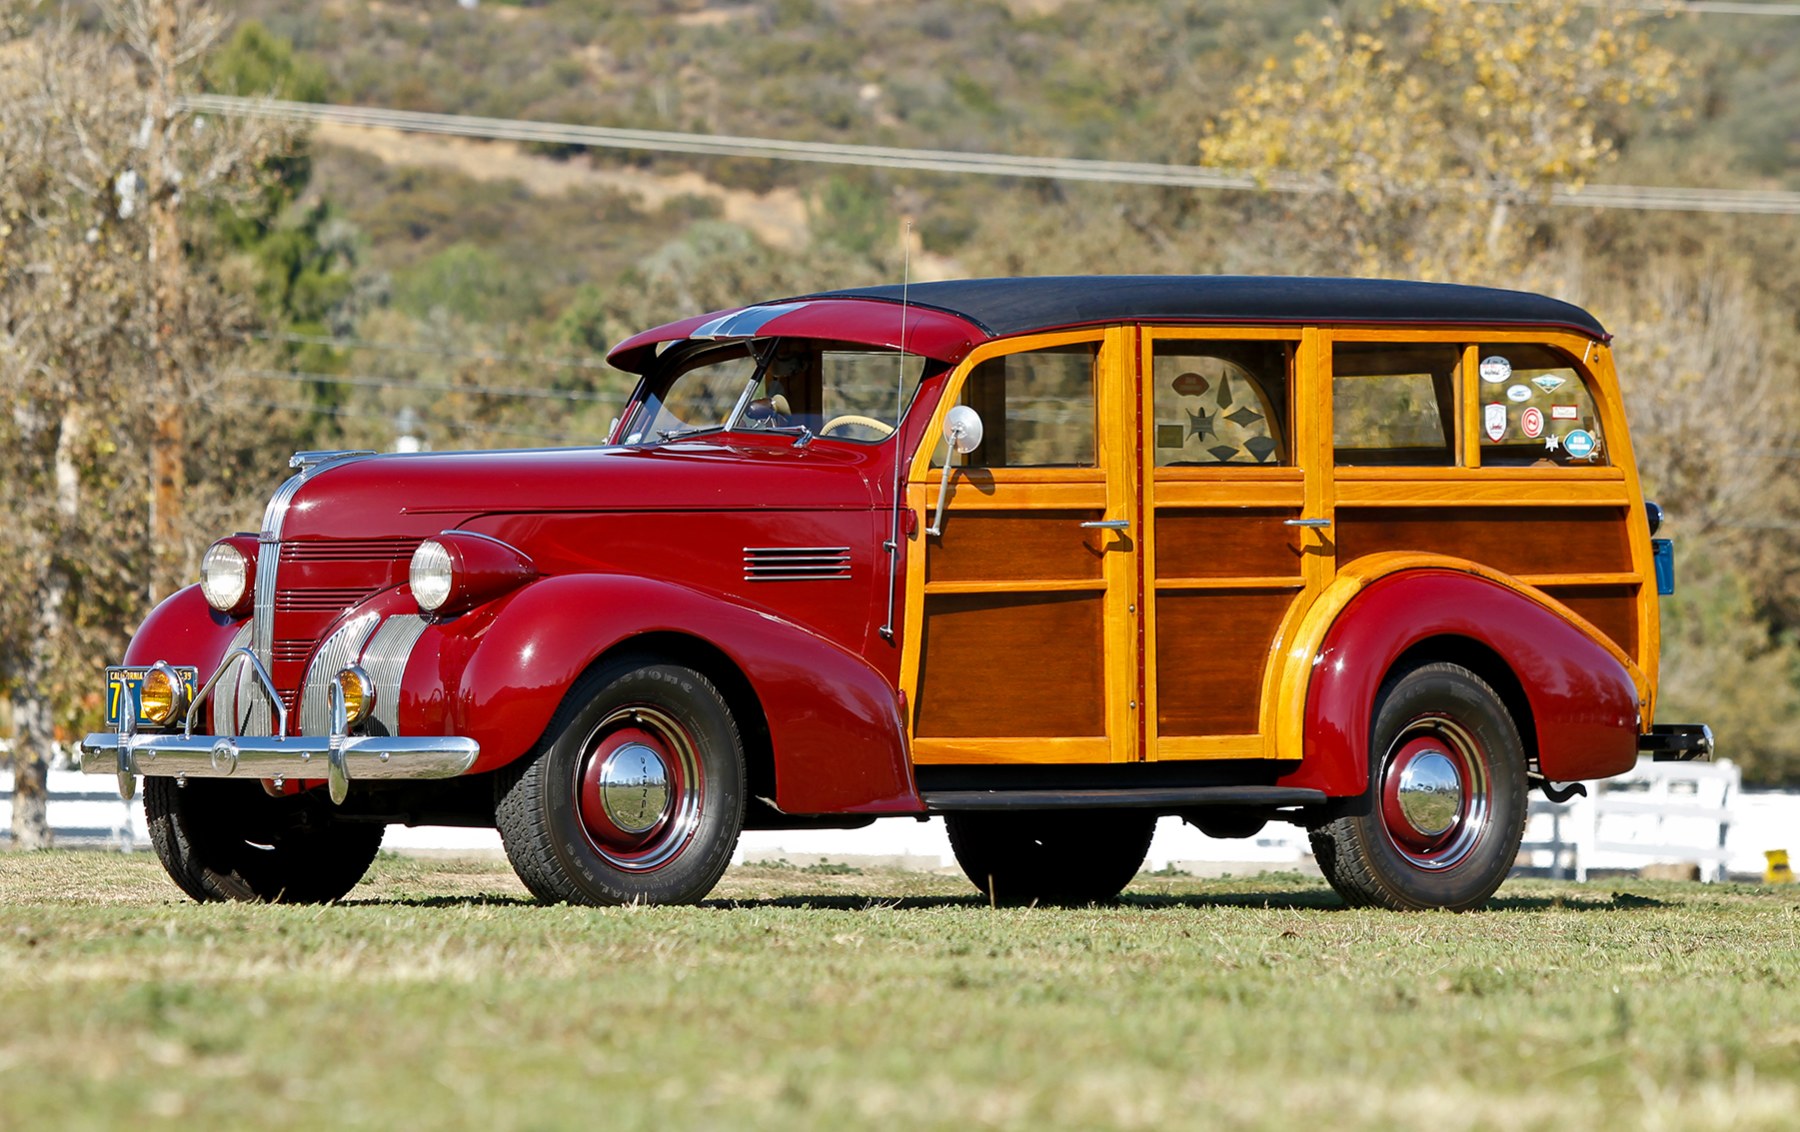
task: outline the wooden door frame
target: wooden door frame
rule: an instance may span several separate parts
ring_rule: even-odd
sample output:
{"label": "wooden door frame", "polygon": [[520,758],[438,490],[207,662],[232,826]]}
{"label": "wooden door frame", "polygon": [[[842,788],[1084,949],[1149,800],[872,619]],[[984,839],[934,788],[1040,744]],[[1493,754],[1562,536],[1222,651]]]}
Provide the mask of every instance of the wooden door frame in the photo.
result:
{"label": "wooden door frame", "polygon": [[[918,518],[914,526],[918,549],[910,556],[905,582],[904,626],[900,679],[908,705],[906,722],[909,745],[915,763],[986,763],[1011,764],[1136,762],[1141,748],[1138,693],[1137,560],[1140,555],[1136,444],[1131,393],[1136,371],[1136,330],[1130,327],[1110,327],[1030,335],[984,343],[954,369],[909,466],[906,503]],[[926,593],[1024,593],[1017,582],[927,583],[928,528],[934,515],[942,469],[931,466],[948,410],[960,402],[969,373],[990,358],[1090,342],[1098,347],[1096,378],[1096,462],[1094,468],[990,468],[991,483],[1008,491],[987,496],[973,489],[966,476],[952,474],[945,532],[953,532],[955,511],[1078,508],[1100,509],[1106,518],[1131,520],[1132,550],[1108,552],[1102,559],[1104,679],[1104,737],[921,740],[914,734],[921,689]],[[1058,583],[1035,583],[1028,589],[1056,593]],[[954,745],[954,755],[937,748]]]}

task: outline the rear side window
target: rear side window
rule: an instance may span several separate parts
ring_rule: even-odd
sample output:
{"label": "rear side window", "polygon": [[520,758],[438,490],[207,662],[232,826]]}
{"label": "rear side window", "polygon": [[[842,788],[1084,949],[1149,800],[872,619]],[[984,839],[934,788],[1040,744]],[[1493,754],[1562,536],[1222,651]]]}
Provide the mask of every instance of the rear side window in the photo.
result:
{"label": "rear side window", "polygon": [[1272,341],[1160,340],[1155,343],[1152,369],[1155,465],[1162,467],[1218,465],[1282,465],[1291,463],[1288,430],[1287,396],[1292,359],[1292,344]]}
{"label": "rear side window", "polygon": [[1574,362],[1558,350],[1537,344],[1484,344],[1478,347],[1481,409],[1480,463],[1484,466],[1603,466],[1610,462],[1592,394]]}
{"label": "rear side window", "polygon": [[1399,344],[1354,342],[1333,345],[1333,408],[1335,461],[1338,466],[1450,466],[1455,464],[1458,374],[1461,360],[1461,347],[1444,344]]}

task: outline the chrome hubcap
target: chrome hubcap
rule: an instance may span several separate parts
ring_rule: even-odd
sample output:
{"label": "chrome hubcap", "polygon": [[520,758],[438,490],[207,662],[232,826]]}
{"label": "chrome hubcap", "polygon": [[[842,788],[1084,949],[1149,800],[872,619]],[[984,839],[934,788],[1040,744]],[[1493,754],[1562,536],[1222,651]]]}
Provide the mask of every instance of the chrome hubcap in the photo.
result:
{"label": "chrome hubcap", "polygon": [[1449,717],[1435,714],[1418,717],[1401,730],[1384,755],[1379,790],[1379,815],[1389,843],[1409,864],[1429,872],[1450,869],[1465,860],[1485,835],[1491,819],[1490,787],[1487,755],[1477,739],[1464,725]]}
{"label": "chrome hubcap", "polygon": [[602,806],[614,825],[625,833],[640,834],[652,829],[667,808],[671,792],[669,768],[657,751],[644,743],[628,743],[607,754],[598,772],[598,789]]}
{"label": "chrome hubcap", "polygon": [[701,817],[704,777],[697,748],[685,728],[674,717],[648,704],[619,709],[600,721],[584,743],[586,754],[575,768],[574,790],[580,825],[589,845],[609,865],[628,872],[645,872],[659,868],[677,857],[694,837]]}
{"label": "chrome hubcap", "polygon": [[1448,831],[1455,821],[1462,807],[1463,793],[1461,779],[1452,760],[1440,751],[1425,751],[1412,758],[1402,770],[1397,787],[1399,808],[1406,819],[1416,831],[1427,836],[1436,836]]}

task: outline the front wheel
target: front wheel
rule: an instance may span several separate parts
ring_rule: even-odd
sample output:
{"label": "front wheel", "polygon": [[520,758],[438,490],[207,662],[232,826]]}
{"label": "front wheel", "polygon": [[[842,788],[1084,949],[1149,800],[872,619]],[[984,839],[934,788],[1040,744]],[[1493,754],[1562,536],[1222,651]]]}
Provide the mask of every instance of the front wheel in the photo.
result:
{"label": "front wheel", "polygon": [[377,854],[386,828],[382,824],[342,822],[319,789],[275,798],[266,793],[259,782],[201,778],[185,781],[160,776],[145,778],[144,807],[152,844],[168,874],[188,895],[199,901],[233,900],[278,903],[325,903],[341,899],[361,880]]}
{"label": "front wheel", "polygon": [[994,902],[1080,904],[1109,901],[1117,897],[1142,866],[1155,830],[1156,814],[1142,810],[1123,809],[1082,811],[975,812],[946,814],[946,828],[956,860],[970,880]]}
{"label": "front wheel", "polygon": [[1505,879],[1516,859],[1528,811],[1526,761],[1517,726],[1501,700],[1479,676],[1458,665],[1433,662],[1390,679],[1382,689],[1371,730],[1370,785],[1356,812],[1333,820],[1312,833],[1313,850],[1324,875],[1348,904],[1403,910],[1435,908],[1461,911],[1483,905]]}
{"label": "front wheel", "polygon": [[701,899],[714,887],[729,862],[744,818],[745,770],[739,730],[721,693],[702,673],[678,664],[624,660],[605,665],[577,682],[546,732],[548,744],[504,780],[495,816],[507,854],[522,881],[542,901],[586,904],[687,903]]}

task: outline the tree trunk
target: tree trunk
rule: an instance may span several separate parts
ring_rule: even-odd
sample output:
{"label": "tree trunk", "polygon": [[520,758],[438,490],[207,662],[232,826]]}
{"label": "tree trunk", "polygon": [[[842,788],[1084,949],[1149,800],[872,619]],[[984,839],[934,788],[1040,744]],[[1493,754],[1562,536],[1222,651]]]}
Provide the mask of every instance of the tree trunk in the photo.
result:
{"label": "tree trunk", "polygon": [[12,700],[15,724],[15,738],[12,757],[14,777],[11,829],[14,848],[20,850],[48,849],[53,839],[47,817],[47,775],[51,737],[51,708],[47,698],[32,689],[15,694]]}
{"label": "tree trunk", "polygon": [[155,327],[153,388],[172,398],[173,404],[163,406],[155,422],[150,447],[151,502],[149,517],[151,556],[149,599],[154,602],[179,586],[183,578],[185,533],[182,512],[186,489],[184,469],[185,443],[184,416],[188,403],[185,377],[175,353],[175,343],[181,335],[183,267],[179,219],[179,183],[171,156],[171,133],[175,128],[177,14],[173,0],[162,0],[156,5],[148,109],[153,124],[146,156],[149,169],[148,204]]}

